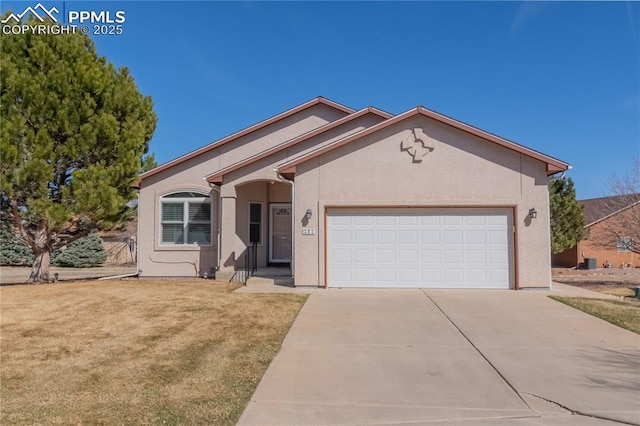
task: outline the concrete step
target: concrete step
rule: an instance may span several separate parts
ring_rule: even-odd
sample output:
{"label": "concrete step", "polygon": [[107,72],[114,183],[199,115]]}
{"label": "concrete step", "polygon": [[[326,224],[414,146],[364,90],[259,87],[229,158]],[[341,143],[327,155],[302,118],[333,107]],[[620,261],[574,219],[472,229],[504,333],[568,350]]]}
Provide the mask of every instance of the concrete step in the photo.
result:
{"label": "concrete step", "polygon": [[272,277],[264,277],[252,276],[247,281],[247,286],[254,285],[272,285],[289,286],[293,287],[293,278],[289,276],[288,277],[284,276]]}

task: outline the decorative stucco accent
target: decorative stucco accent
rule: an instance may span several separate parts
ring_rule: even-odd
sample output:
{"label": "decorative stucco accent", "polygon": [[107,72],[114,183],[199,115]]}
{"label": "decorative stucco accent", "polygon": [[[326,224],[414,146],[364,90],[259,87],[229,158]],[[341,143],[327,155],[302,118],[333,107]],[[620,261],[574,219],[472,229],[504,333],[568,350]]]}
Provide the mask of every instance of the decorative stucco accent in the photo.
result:
{"label": "decorative stucco accent", "polygon": [[424,132],[422,128],[413,128],[404,138],[401,143],[401,151],[405,151],[413,157],[413,163],[420,163],[424,157],[435,149],[435,141],[427,135]]}

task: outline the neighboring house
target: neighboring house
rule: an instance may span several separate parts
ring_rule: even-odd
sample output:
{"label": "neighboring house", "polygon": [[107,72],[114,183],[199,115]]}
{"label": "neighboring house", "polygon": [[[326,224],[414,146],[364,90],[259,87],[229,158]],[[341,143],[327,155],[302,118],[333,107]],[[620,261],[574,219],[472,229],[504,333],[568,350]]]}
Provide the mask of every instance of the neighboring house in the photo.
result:
{"label": "neighboring house", "polygon": [[[583,207],[584,222],[587,232],[585,238],[575,247],[552,256],[552,265],[560,267],[581,267],[586,258],[596,258],[596,267],[604,267],[608,265],[612,267],[640,267],[640,257],[631,251],[628,246],[634,236],[640,235],[640,230],[628,228],[632,226],[637,223],[640,212],[640,193],[635,195],[613,196],[578,201]],[[612,231],[616,231],[621,238],[614,236]],[[625,227],[629,232],[625,235]]]}
{"label": "neighboring house", "polygon": [[276,265],[289,266],[296,285],[330,287],[404,287],[499,288],[548,287],[550,283],[550,247],[547,176],[568,170],[569,164],[424,108],[417,107],[395,116],[372,107],[357,111],[323,98],[317,98],[178,158],[141,175],[139,242],[139,265],[143,276],[192,276],[217,271],[218,277],[231,277],[235,271],[245,268],[245,256],[252,241],[257,243],[258,268]]}

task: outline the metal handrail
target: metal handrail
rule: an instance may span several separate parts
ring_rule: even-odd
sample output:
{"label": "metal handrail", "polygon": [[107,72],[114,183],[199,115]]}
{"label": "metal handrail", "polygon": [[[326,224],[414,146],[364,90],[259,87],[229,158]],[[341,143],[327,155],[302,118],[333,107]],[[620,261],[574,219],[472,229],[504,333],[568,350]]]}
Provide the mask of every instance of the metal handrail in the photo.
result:
{"label": "metal handrail", "polygon": [[243,280],[243,285],[246,285],[249,278],[251,276],[257,271],[257,244],[255,241],[246,247],[245,256],[245,268]]}

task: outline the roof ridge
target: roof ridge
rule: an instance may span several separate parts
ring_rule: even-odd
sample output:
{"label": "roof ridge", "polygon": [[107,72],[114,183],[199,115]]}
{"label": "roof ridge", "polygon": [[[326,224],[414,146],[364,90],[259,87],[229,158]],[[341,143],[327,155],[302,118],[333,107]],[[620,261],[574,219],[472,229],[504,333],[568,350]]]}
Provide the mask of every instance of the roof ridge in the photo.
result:
{"label": "roof ridge", "polygon": [[174,159],[160,165],[153,169],[139,175],[142,180],[195,157],[241,137],[252,133],[274,123],[319,104],[327,105],[333,108],[349,114],[354,114],[355,110],[323,97],[316,97],[302,104],[284,111],[243,129],[209,143],[199,148],[193,150]]}

